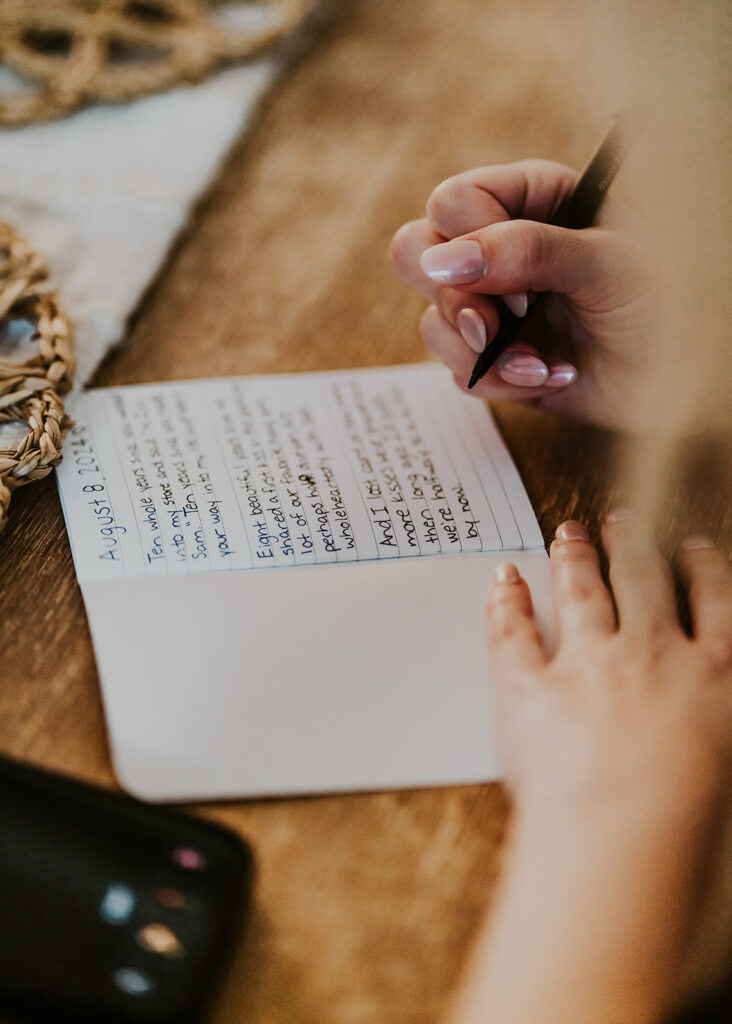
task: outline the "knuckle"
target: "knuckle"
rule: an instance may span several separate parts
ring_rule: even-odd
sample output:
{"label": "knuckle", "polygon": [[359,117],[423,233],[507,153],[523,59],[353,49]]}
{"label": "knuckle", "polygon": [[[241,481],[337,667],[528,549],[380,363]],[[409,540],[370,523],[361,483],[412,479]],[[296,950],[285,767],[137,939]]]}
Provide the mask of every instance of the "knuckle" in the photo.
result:
{"label": "knuckle", "polygon": [[706,655],[710,664],[715,670],[724,674],[732,672],[732,634],[710,637],[705,643],[705,647]]}
{"label": "knuckle", "polygon": [[584,603],[596,596],[597,590],[596,586],[586,581],[571,578],[562,582],[558,588],[558,598],[563,603]]}
{"label": "knuckle", "polygon": [[650,622],[640,629],[634,624],[625,627],[624,632],[626,647],[629,656],[627,660],[626,667],[629,677],[637,680],[654,678],[658,668],[667,656],[671,640],[670,632],[661,624]]}
{"label": "knuckle", "polygon": [[670,631],[662,621],[655,621],[651,618],[641,651],[641,657],[645,659],[647,663],[654,665],[661,661],[666,655],[668,651],[670,638]]}
{"label": "knuckle", "polygon": [[490,593],[487,604],[487,608],[489,612],[499,609],[523,609],[526,603],[525,599],[525,595],[522,584],[518,583],[513,583],[509,585],[502,585],[494,586]]}
{"label": "knuckle", "polygon": [[391,264],[399,271],[404,270],[408,262],[412,247],[411,243],[415,222],[410,222],[401,226],[393,236],[388,249],[388,254]]}
{"label": "knuckle", "polygon": [[520,250],[519,257],[525,266],[531,268],[544,266],[547,256],[547,236],[544,227],[537,222],[529,221],[523,221],[519,238]]}
{"label": "knuckle", "polygon": [[541,158],[527,158],[516,162],[515,166],[521,170],[526,180],[540,178],[555,183],[559,195],[563,190],[568,191],[576,181],[578,177],[578,173],[576,169],[564,163]]}
{"label": "knuckle", "polygon": [[646,577],[645,571],[636,563],[631,562],[626,564],[616,563],[610,569],[610,578],[613,583],[624,582],[634,584],[642,582]]}
{"label": "knuckle", "polygon": [[510,615],[498,617],[494,622],[491,631],[491,638],[494,643],[504,643],[508,641],[518,641],[522,644],[534,643],[538,638],[538,630],[534,623],[522,617]]}
{"label": "knuckle", "polygon": [[655,567],[649,559],[639,553],[632,557],[611,559],[609,572],[610,578],[613,583],[619,582],[634,585],[644,584],[652,574]]}
{"label": "knuckle", "polygon": [[435,305],[429,305],[424,311],[420,319],[420,329],[426,341],[429,341],[435,330],[441,325],[441,320],[439,311]]}
{"label": "knuckle", "polygon": [[689,597],[692,602],[720,604],[732,606],[732,584],[729,580],[716,578],[698,578],[693,581],[689,589]]}
{"label": "knuckle", "polygon": [[455,217],[456,207],[459,203],[459,195],[462,189],[458,178],[454,177],[441,182],[433,191],[426,202],[426,212],[429,220],[438,229],[452,223]]}
{"label": "knuckle", "polygon": [[452,325],[459,310],[465,306],[465,294],[458,291],[447,286],[441,286],[435,298],[435,303],[442,316]]}

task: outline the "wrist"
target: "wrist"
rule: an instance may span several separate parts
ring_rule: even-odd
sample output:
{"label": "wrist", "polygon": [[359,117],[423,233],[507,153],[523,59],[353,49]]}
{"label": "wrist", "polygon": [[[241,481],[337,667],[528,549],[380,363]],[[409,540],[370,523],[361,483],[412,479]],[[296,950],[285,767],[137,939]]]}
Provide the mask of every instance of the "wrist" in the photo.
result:
{"label": "wrist", "polygon": [[685,993],[686,977],[698,940],[699,911],[708,883],[723,815],[711,816],[707,807],[699,808],[696,820],[686,807],[665,807],[662,812],[641,802],[609,801],[606,806],[518,806],[506,858],[505,873],[490,930],[493,984],[505,992],[508,985],[499,978],[515,956],[540,966],[533,981],[543,989],[541,1021],[590,1022],[656,1020],[671,1012]]}
{"label": "wrist", "polygon": [[710,830],[730,806],[731,789],[727,757],[712,745],[699,746],[681,736],[678,743],[668,742],[654,754],[651,741],[639,758],[617,758],[611,763],[595,758],[596,763],[569,765],[568,771],[551,773],[535,772],[512,787],[517,831],[533,830],[549,832],[559,841],[564,834],[577,836],[595,829],[623,829],[625,824],[635,832],[674,834],[679,841],[690,833],[698,834]]}

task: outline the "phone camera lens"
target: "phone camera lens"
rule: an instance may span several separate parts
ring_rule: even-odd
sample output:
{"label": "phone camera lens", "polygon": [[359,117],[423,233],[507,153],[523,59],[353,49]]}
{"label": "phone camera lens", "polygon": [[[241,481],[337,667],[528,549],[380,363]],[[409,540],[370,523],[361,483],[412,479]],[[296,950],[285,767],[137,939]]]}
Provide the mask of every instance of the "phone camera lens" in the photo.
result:
{"label": "phone camera lens", "polygon": [[191,847],[178,847],[172,851],[172,859],[177,865],[185,870],[194,872],[203,871],[206,867],[207,863],[205,855],[198,850]]}
{"label": "phone camera lens", "polygon": [[137,942],[145,950],[165,957],[169,959],[178,959],[185,956],[185,949],[175,933],[168,927],[160,923],[150,923],[141,928],[136,935]]}
{"label": "phone camera lens", "polygon": [[190,901],[186,897],[180,890],[170,887],[164,887],[155,891],[155,899],[159,906],[165,909],[174,911],[181,910],[188,905]]}
{"label": "phone camera lens", "polygon": [[147,972],[137,968],[126,967],[116,970],[113,975],[113,979],[117,987],[125,994],[137,997],[148,997],[154,995],[156,987],[153,977]]}
{"label": "phone camera lens", "polygon": [[126,923],[132,914],[136,900],[134,893],[129,886],[117,882],[108,887],[99,908],[100,915],[105,922],[115,925],[121,925]]}

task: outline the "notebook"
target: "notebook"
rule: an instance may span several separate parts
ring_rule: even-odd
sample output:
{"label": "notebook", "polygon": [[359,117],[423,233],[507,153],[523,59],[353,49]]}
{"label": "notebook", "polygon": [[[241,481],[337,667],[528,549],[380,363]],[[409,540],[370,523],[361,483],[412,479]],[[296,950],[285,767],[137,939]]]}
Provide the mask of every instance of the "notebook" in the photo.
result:
{"label": "notebook", "polygon": [[530,584],[540,626],[551,638],[551,583],[543,539],[518,473],[484,403],[458,392],[444,367],[423,365],[350,371],[176,382],[91,390],[78,396],[71,411],[75,421],[57,481],[93,639],[115,772],[124,788],[145,800],[176,801],[474,783],[498,778],[499,766],[491,727],[492,687],[483,629],[485,599],[497,564],[513,560]]}

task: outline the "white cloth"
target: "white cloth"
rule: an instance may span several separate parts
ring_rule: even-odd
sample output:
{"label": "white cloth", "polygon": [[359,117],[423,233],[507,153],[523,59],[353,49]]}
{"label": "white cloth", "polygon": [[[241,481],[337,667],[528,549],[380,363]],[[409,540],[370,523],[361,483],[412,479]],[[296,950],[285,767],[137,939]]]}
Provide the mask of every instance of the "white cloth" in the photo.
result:
{"label": "white cloth", "polygon": [[191,207],[215,175],[232,142],[252,123],[261,99],[283,64],[272,57],[220,72],[198,85],[181,88],[121,105],[95,105],[63,120],[0,132],[0,218],[10,223],[45,257],[54,284],[61,290],[62,303],[74,326],[77,363],[76,387],[85,383],[109,349],[122,339],[127,319],[162,262]]}

